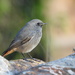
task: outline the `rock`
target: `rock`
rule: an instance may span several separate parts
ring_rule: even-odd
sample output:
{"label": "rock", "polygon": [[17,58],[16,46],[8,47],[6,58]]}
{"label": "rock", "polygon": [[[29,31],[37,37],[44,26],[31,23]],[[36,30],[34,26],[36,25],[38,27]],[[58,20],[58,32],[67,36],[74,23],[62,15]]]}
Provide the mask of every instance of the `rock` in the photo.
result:
{"label": "rock", "polygon": [[31,68],[36,66],[40,64],[44,64],[45,62],[41,60],[37,59],[28,59],[24,60],[22,59],[18,59],[20,60],[15,60],[9,61],[12,67],[13,67],[14,73],[18,75],[18,73],[22,72],[23,71]]}
{"label": "rock", "polygon": [[66,67],[62,67],[58,65],[51,65],[43,64],[45,65],[41,65],[34,67],[33,67],[29,69],[19,73],[16,75],[75,75],[75,68]]}
{"label": "rock", "polygon": [[37,59],[24,59],[26,60],[21,59],[9,61],[4,58],[0,56],[0,60],[1,58],[0,63],[0,75],[75,75],[75,63],[74,65],[75,61],[75,53],[73,54],[72,54],[64,58],[49,62],[45,63],[44,61]]}
{"label": "rock", "polygon": [[71,67],[69,66],[74,67],[75,65],[75,53],[73,54],[72,54],[64,58],[59,59],[54,61],[49,62],[46,64],[53,64],[51,65],[56,64],[62,66],[67,66]]}
{"label": "rock", "polygon": [[0,75],[13,75],[15,73],[12,72],[12,68],[13,68],[9,62],[9,61],[4,58],[1,56],[0,57]]}

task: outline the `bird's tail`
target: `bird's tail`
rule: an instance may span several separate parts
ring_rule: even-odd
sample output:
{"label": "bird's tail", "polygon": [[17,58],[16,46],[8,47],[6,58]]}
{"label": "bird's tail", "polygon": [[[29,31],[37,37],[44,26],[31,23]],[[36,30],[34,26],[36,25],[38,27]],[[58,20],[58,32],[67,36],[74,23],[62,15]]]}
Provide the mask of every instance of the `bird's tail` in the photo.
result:
{"label": "bird's tail", "polygon": [[4,57],[14,52],[16,48],[12,49],[9,49],[9,48],[1,54],[3,55],[1,56],[5,56]]}

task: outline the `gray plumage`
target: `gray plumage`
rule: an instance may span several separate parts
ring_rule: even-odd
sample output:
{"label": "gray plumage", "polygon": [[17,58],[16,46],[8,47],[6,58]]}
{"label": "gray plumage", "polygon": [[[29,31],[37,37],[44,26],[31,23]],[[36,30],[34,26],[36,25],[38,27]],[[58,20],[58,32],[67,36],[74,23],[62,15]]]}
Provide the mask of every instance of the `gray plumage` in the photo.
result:
{"label": "gray plumage", "polygon": [[[8,52],[9,52],[12,50],[17,51],[22,53],[26,53],[30,52],[37,46],[41,39],[42,35],[42,27],[45,23],[44,24],[41,20],[37,19],[34,19],[32,20],[27,23],[26,24],[17,34],[13,41],[11,43],[9,47],[3,54],[3,56],[6,56],[5,54]],[[6,54],[8,55],[10,53]]]}

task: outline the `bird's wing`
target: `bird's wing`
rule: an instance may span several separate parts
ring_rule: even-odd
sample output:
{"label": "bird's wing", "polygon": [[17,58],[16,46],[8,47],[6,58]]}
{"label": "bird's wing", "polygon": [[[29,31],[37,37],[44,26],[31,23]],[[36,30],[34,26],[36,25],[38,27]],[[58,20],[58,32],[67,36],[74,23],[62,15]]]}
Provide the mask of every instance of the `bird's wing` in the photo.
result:
{"label": "bird's wing", "polygon": [[24,27],[19,31],[14,39],[9,46],[9,48],[12,47],[12,48],[21,46],[22,45],[25,43],[26,43],[30,40],[35,36],[35,31],[29,29],[29,26],[28,28],[26,24],[25,27]]}
{"label": "bird's wing", "polygon": [[[19,35],[20,36],[13,40],[10,45],[9,48],[16,48],[28,42],[29,41],[36,35],[34,33],[31,33],[27,35],[26,36],[25,35],[24,36]],[[24,37],[25,36],[25,37]]]}
{"label": "bird's wing", "polygon": [[10,45],[9,48],[16,48],[26,43],[32,39],[32,37],[27,37],[21,40],[16,40],[18,41],[13,40]]}
{"label": "bird's wing", "polygon": [[13,53],[17,48],[18,47],[26,43],[31,40],[34,36],[30,36],[32,37],[27,37],[21,40],[16,40],[18,41],[14,40],[13,40],[7,50],[2,53],[2,56],[7,56],[9,54]]}

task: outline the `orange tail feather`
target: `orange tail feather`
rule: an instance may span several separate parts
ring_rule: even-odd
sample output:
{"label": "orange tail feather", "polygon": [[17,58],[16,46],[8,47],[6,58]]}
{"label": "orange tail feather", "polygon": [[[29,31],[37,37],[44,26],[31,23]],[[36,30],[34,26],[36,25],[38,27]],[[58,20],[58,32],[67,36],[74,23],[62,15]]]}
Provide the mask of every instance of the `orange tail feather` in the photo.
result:
{"label": "orange tail feather", "polygon": [[15,48],[13,49],[4,51],[2,55],[3,56],[5,57],[6,56],[12,53],[17,49]]}
{"label": "orange tail feather", "polygon": [[6,53],[1,56],[5,56],[4,57],[14,52],[14,50],[11,50]]}

